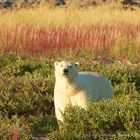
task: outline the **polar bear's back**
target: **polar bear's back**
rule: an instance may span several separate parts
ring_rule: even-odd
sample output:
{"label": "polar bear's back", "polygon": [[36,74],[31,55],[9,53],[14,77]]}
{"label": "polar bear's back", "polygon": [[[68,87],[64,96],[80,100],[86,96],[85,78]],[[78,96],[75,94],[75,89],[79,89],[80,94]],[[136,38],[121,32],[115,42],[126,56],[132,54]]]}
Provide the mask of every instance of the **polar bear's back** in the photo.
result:
{"label": "polar bear's back", "polygon": [[79,75],[82,75],[85,76],[83,75],[88,76],[101,77],[102,75],[100,73],[96,72],[84,71],[86,72],[79,72]]}
{"label": "polar bear's back", "polygon": [[84,82],[88,82],[89,85],[91,81],[91,83],[92,83],[96,82],[95,83],[99,81],[101,80],[99,79],[105,80],[106,78],[102,75],[96,72],[90,72],[86,71],[88,72],[79,72],[78,74],[78,78],[79,80]]}
{"label": "polar bear's back", "polygon": [[78,83],[79,83],[81,87],[85,89],[87,93],[88,94],[94,98],[95,100],[106,99],[111,99],[113,96],[113,92],[112,87],[110,82],[107,78],[100,74],[96,72],[79,72],[78,75]]}

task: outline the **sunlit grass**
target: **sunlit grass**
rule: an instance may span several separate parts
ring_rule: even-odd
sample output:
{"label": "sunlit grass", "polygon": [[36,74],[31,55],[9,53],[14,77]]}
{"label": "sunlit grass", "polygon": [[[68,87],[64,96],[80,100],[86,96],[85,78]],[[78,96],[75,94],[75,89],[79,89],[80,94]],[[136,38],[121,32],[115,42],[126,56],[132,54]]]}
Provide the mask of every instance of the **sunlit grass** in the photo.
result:
{"label": "sunlit grass", "polygon": [[139,25],[140,23],[140,10],[132,11],[128,10],[126,11],[113,7],[102,6],[102,7],[93,8],[85,9],[78,9],[62,8],[58,8],[52,9],[45,7],[41,7],[34,9],[26,9],[16,10],[10,11],[0,15],[0,25],[2,24],[7,26],[26,25],[38,27],[62,27],[66,26],[75,27],[80,27],[91,26],[97,24],[101,24],[99,25],[106,24],[111,24],[116,25],[124,23],[134,25]]}
{"label": "sunlit grass", "polygon": [[104,57],[108,57],[128,59],[138,61],[140,58],[140,10],[131,11],[129,10],[126,11],[112,6],[102,6],[102,7],[83,9],[60,8],[56,8],[40,7],[32,9],[16,9],[12,10],[0,15],[0,53],[15,53],[19,55],[40,56],[46,56],[51,55],[53,49],[53,53],[59,54],[60,50],[65,49],[69,49],[73,50],[77,49],[79,50],[90,49],[94,56],[96,57],[100,56]]}

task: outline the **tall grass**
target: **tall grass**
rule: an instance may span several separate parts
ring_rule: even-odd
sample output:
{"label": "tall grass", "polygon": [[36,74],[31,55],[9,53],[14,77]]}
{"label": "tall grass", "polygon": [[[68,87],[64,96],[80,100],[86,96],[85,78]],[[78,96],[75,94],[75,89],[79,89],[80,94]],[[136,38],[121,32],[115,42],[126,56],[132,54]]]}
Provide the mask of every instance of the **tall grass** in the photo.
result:
{"label": "tall grass", "polygon": [[138,61],[140,57],[140,10],[132,11],[125,11],[112,7],[99,7],[95,9],[71,9],[63,8],[49,9],[45,7],[41,7],[34,9],[25,9],[9,11],[4,14],[0,14],[0,53],[15,53],[19,55],[40,56],[50,56],[54,54],[59,54],[60,50],[65,49],[74,49],[79,50],[90,49],[95,56],[95,57],[99,56],[129,59],[133,60]]}
{"label": "tall grass", "polygon": [[127,10],[127,11],[116,8],[112,6],[100,6],[100,7],[88,9],[80,9],[62,8],[58,8],[52,9],[45,7],[41,7],[33,9],[23,9],[17,10],[15,9],[11,11],[7,11],[5,14],[1,14],[0,17],[0,25],[8,26],[11,27],[11,26],[24,25],[33,26],[37,28],[44,27],[50,27],[48,28],[55,27],[68,27],[66,26],[78,28],[81,27],[88,27],[97,24],[103,25],[106,24],[113,25],[117,26],[118,24],[121,25],[122,23],[132,25],[139,25],[140,23],[140,10],[132,11]]}
{"label": "tall grass", "polygon": [[84,49],[88,48],[92,50],[94,55],[99,56],[107,56],[120,58],[119,57],[129,58],[134,57],[138,59],[139,58],[140,50],[137,38],[139,37],[140,27],[140,26],[129,26],[131,25],[125,26],[126,25],[116,27],[112,25],[113,26],[107,25],[98,25],[98,24],[91,27],[81,28],[77,29],[69,28],[51,28],[53,29],[45,28],[39,28],[39,29],[31,27],[17,26],[18,27],[7,29],[9,28],[0,28],[0,32],[1,42],[0,52],[5,53],[15,53],[18,55],[42,56],[48,55],[52,55],[52,51],[58,52],[63,49]]}

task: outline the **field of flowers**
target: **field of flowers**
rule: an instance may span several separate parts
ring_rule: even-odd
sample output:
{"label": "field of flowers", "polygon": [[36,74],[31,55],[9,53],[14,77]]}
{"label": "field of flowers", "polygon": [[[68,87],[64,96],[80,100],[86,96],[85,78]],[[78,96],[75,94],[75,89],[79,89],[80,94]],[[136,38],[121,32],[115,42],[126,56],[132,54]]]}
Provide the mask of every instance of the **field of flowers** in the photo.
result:
{"label": "field of flowers", "polygon": [[[140,107],[140,95],[140,36],[140,10],[132,11],[125,11],[116,7],[110,6],[99,7],[86,9],[54,8],[50,9],[46,7],[41,7],[29,9],[15,9],[0,13],[0,140],[30,140],[35,137],[48,135],[51,140],[67,140],[108,139],[139,139],[140,135]],[[89,102],[89,109],[86,111],[77,107],[68,107],[64,114],[64,122],[59,129],[54,113],[53,92],[55,79],[54,76],[54,68],[53,64],[55,60],[65,60],[63,59],[69,60],[80,61],[80,71],[97,71],[108,77],[111,82],[112,83],[115,95],[114,99],[110,101],[102,101],[98,103]],[[122,62],[128,60],[133,63],[124,63]]]}

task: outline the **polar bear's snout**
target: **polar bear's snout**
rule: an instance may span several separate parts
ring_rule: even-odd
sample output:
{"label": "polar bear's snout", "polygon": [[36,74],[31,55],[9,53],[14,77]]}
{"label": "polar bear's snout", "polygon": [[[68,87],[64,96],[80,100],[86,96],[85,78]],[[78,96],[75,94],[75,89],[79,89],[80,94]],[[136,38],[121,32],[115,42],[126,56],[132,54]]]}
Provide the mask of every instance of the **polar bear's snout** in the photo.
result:
{"label": "polar bear's snout", "polygon": [[70,72],[69,71],[66,67],[64,70],[63,68],[63,74],[66,75]]}
{"label": "polar bear's snout", "polygon": [[63,67],[61,72],[62,74],[62,76],[67,77],[70,75],[70,70],[68,66],[64,66],[66,67]]}
{"label": "polar bear's snout", "polygon": [[65,66],[62,70],[62,75],[66,78],[70,78],[71,76],[72,71],[73,72],[71,67],[69,66]]}

